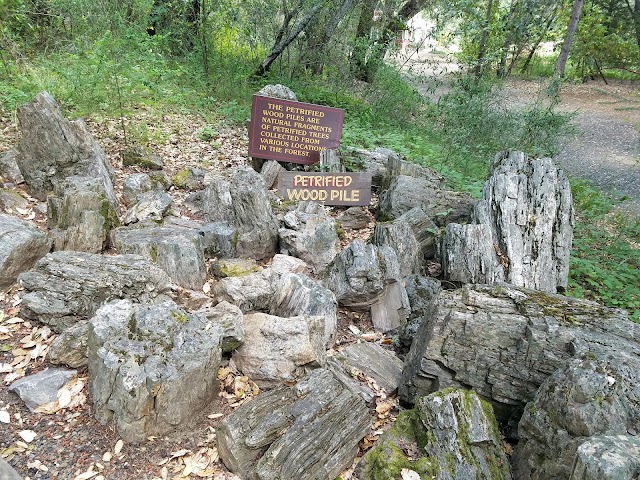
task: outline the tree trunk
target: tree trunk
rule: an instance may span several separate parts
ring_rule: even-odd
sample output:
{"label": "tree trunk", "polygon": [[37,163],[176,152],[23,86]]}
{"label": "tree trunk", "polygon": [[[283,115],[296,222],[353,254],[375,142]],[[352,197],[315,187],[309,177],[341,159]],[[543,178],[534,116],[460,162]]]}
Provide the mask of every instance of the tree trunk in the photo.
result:
{"label": "tree trunk", "polygon": [[637,44],[640,46],[640,0],[635,0],[634,6],[633,15],[635,30]]}
{"label": "tree trunk", "polygon": [[580,16],[584,0],[575,0],[564,41],[562,46],[561,51],[556,63],[554,75],[556,79],[564,77],[565,68],[571,46]]}
{"label": "tree trunk", "polygon": [[501,58],[497,72],[498,77],[505,77],[505,70],[506,62],[511,46],[512,38],[513,36],[514,22],[516,10],[518,4],[518,0],[512,0],[510,7],[509,15],[506,26],[505,39],[502,50]]}
{"label": "tree trunk", "polygon": [[547,19],[546,23],[545,28],[536,41],[527,58],[521,69],[521,74],[526,72],[531,61],[533,56],[544,39],[556,17],[559,6],[557,2],[551,14]]}
{"label": "tree trunk", "polygon": [[491,15],[493,4],[493,0],[488,0],[486,14],[481,37],[480,42],[477,61],[477,65],[475,66],[474,71],[475,75],[479,76],[482,72],[483,68],[483,64],[486,53],[486,45],[488,38],[489,27]]}
{"label": "tree trunk", "polygon": [[253,75],[257,76],[264,76],[269,70],[272,64],[279,56],[289,44],[291,44],[300,33],[311,21],[320,9],[322,5],[320,3],[313,6],[302,20],[295,27],[288,36],[284,37],[284,31],[282,28],[277,37],[281,40],[275,44],[271,51]]}
{"label": "tree trunk", "polygon": [[351,58],[351,70],[355,78],[362,81],[366,81],[368,77],[367,72],[367,55],[370,44],[370,36],[373,25],[373,21],[375,2],[365,0],[361,2],[362,8],[357,28],[354,47]]}
{"label": "tree trunk", "polygon": [[329,42],[333,36],[341,20],[345,17],[347,13],[353,6],[354,0],[342,0],[340,7],[335,9],[334,13],[326,23],[320,42],[320,51],[316,52],[318,53],[316,61],[313,67],[314,74],[319,75],[322,73],[324,65],[325,52]]}

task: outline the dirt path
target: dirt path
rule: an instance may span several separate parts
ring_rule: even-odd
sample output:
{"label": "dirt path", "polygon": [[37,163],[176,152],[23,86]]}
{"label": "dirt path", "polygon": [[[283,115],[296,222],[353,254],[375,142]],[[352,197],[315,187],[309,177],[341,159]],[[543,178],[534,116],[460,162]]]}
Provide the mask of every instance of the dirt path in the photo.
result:
{"label": "dirt path", "polygon": [[[610,80],[608,86],[601,80],[578,85],[565,84],[562,89],[559,111],[575,113],[573,123],[576,127],[576,133],[565,140],[560,153],[554,159],[570,176],[587,179],[605,191],[625,199],[618,208],[640,217],[640,82],[629,82]],[[456,66],[440,57],[428,54],[414,55],[410,58],[399,61],[411,77],[419,91],[433,100],[437,99],[448,91],[446,74],[457,70]],[[503,95],[513,105],[521,107],[534,102],[545,86],[544,82],[510,79],[505,85]]]}

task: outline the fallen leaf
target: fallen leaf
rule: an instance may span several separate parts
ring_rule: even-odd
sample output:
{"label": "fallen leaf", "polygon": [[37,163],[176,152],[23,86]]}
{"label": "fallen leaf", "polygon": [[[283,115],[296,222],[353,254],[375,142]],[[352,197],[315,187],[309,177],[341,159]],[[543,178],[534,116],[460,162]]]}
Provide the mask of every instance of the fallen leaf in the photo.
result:
{"label": "fallen leaf", "polygon": [[72,480],[87,480],[91,478],[92,478],[98,474],[98,472],[88,471],[87,471],[73,478],[75,479]]}
{"label": "fallen leaf", "polygon": [[402,480],[420,480],[420,475],[416,472],[412,470],[404,468],[401,471],[401,476]]}
{"label": "fallen leaf", "polygon": [[72,398],[71,392],[66,388],[64,387],[59,390],[57,395],[58,399],[57,401],[60,408],[64,408],[68,407],[71,402]]}
{"label": "fallen leaf", "polygon": [[7,424],[11,423],[10,422],[10,415],[8,411],[4,410],[0,410],[0,422]]}
{"label": "fallen leaf", "polygon": [[18,434],[24,441],[28,443],[32,442],[35,438],[37,434],[34,431],[30,430],[25,430],[18,432]]}
{"label": "fallen leaf", "polygon": [[108,451],[103,454],[102,459],[104,462],[108,462],[112,459],[112,455],[111,452]]}
{"label": "fallen leaf", "polygon": [[393,404],[389,402],[379,402],[376,407],[376,411],[377,413],[382,415],[387,413],[393,408]]}
{"label": "fallen leaf", "polygon": [[183,449],[173,452],[172,453],[170,459],[172,459],[182,457],[192,452],[190,451],[192,450],[184,449]]}
{"label": "fallen leaf", "polygon": [[117,456],[120,453],[124,445],[123,439],[122,441],[121,439],[117,441],[114,448],[114,452]]}
{"label": "fallen leaf", "polygon": [[212,419],[216,419],[221,418],[225,415],[221,413],[217,413],[215,414],[207,415],[209,416],[206,418]]}

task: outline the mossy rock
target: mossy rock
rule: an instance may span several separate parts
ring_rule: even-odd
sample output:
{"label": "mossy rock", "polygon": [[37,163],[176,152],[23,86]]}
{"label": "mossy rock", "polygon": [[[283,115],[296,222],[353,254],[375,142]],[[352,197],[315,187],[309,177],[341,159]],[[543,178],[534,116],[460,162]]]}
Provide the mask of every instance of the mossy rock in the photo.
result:
{"label": "mossy rock", "polygon": [[153,170],[161,170],[164,165],[164,161],[155,153],[146,147],[140,146],[137,146],[128,148],[121,152],[122,161],[124,166],[137,166]]}
{"label": "mossy rock", "polygon": [[212,267],[212,273],[216,276],[224,278],[227,277],[238,277],[247,275],[259,271],[261,268],[254,259],[221,259],[213,263]]}

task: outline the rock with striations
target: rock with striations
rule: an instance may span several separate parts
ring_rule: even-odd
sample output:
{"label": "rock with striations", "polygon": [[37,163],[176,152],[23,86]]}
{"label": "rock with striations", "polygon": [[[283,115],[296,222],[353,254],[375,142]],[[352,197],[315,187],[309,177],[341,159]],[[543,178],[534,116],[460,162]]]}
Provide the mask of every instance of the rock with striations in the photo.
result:
{"label": "rock with striations", "polygon": [[203,196],[203,209],[206,220],[210,222],[223,222],[236,228],[237,232],[235,249],[238,256],[254,258],[260,260],[272,257],[276,252],[278,240],[278,225],[269,200],[268,191],[261,176],[251,168],[242,167],[235,170],[228,176],[219,175],[214,177],[204,191]]}
{"label": "rock with striations", "polygon": [[97,420],[104,424],[113,421],[119,436],[127,442],[143,442],[151,435],[163,435],[192,419],[194,415],[206,407],[217,397],[218,381],[216,374],[221,360],[221,331],[203,317],[187,313],[171,301],[155,305],[134,304],[128,299],[108,303],[100,308],[90,322],[88,347],[89,365],[89,387]]}
{"label": "rock with striations", "polygon": [[47,357],[50,363],[58,365],[67,365],[73,368],[77,368],[87,364],[87,350],[88,324],[88,320],[82,320],[66,329],[55,338],[51,344]]}
{"label": "rock with striations", "polygon": [[20,209],[28,210],[29,206],[29,203],[27,199],[17,192],[11,189],[5,188],[0,187],[0,209],[4,209],[5,212],[9,214]]}
{"label": "rock with striations", "polygon": [[420,207],[427,216],[438,226],[443,226],[449,223],[468,223],[471,218],[473,201],[469,194],[465,193],[444,190],[433,180],[405,175],[399,175],[392,179],[388,189],[381,194],[378,215],[378,221],[388,221],[396,219],[413,208]]}
{"label": "rock with striations", "polygon": [[0,480],[22,480],[23,476],[17,473],[11,466],[7,461],[0,457]]}
{"label": "rock with striations", "polygon": [[117,204],[112,182],[113,178],[113,170],[105,154],[90,133],[82,120],[69,121],[64,118],[55,100],[46,92],[40,92],[33,101],[18,108],[17,114],[21,136],[15,159],[31,194],[35,197],[44,200],[47,194],[68,177],[73,176],[95,177],[101,179],[107,199],[113,205]]}
{"label": "rock with striations", "polygon": [[221,347],[223,352],[231,352],[243,344],[245,340],[242,311],[238,307],[224,301],[219,303],[214,307],[203,308],[198,310],[194,313],[207,319],[208,323],[217,326],[221,331]]}
{"label": "rock with striations", "polygon": [[604,435],[591,437],[578,448],[571,472],[570,480],[635,480],[640,478],[640,437],[628,435]]}
{"label": "rock with striations", "polygon": [[59,333],[81,320],[89,320],[102,304],[113,299],[132,298],[145,303],[151,303],[157,299],[161,299],[171,292],[171,281],[167,274],[147,259],[138,255],[122,255],[106,256],[79,252],[61,251],[48,254],[37,262],[33,269],[20,275],[18,280],[25,290],[21,307],[21,314],[26,318],[37,320],[50,326]]}
{"label": "rock with striations", "polygon": [[407,349],[409,348],[421,324],[429,315],[429,310],[434,297],[439,294],[442,290],[441,282],[439,280],[418,275],[411,275],[404,278],[403,281],[409,302],[410,310],[411,310],[406,324],[399,333],[398,338],[401,346]]}
{"label": "rock with striations", "polygon": [[[367,452],[358,465],[356,473],[360,480],[370,480],[406,478],[425,478],[439,480],[467,479],[498,480],[512,480],[509,464],[491,407],[472,391],[458,390],[444,390],[419,399],[414,409],[401,412],[396,421],[379,439],[371,450]],[[413,477],[406,472],[413,472]]]}
{"label": "rock with striations", "polygon": [[427,318],[422,322],[405,361],[403,384],[399,390],[404,401],[413,402],[419,397],[446,387],[471,388],[491,402],[500,421],[506,422],[511,415],[517,415],[527,401],[533,398],[541,384],[554,372],[572,358],[590,353],[604,354],[625,350],[630,355],[640,355],[640,325],[629,321],[626,311],[604,307],[595,303],[504,284],[495,286],[481,285],[465,285],[462,289],[442,292],[434,298]]}
{"label": "rock with striations", "polygon": [[420,207],[415,207],[393,221],[377,223],[374,230],[373,243],[380,246],[387,246],[395,250],[400,266],[400,274],[404,276],[421,272],[425,259],[433,257],[435,253],[436,239],[439,234],[439,230],[432,220],[424,213]]}
{"label": "rock with striations", "polygon": [[328,370],[318,369],[292,387],[279,387],[263,394],[240,407],[222,421],[216,431],[220,456],[226,467],[246,480],[259,478],[265,480],[290,479],[302,480],[333,479],[352,463],[358,449],[358,444],[370,430],[371,419],[366,404]]}
{"label": "rock with striations", "polygon": [[48,225],[52,232],[55,250],[69,250],[98,253],[104,250],[108,246],[109,232],[120,225],[117,202],[113,201],[105,189],[103,180],[99,177],[71,176],[54,186],[54,193],[47,197],[47,215]]}
{"label": "rock with striations", "polygon": [[337,224],[344,230],[360,230],[368,227],[371,222],[371,219],[363,207],[355,206],[354,207],[350,207],[338,215],[336,219]]}
{"label": "rock with striations", "polygon": [[347,371],[357,370],[374,379],[377,385],[389,394],[393,393],[398,387],[401,380],[403,363],[392,351],[387,350],[376,344],[365,342],[350,345],[338,352],[335,356],[346,368]]}
{"label": "rock with striations", "polygon": [[135,173],[137,174],[132,174],[126,177],[123,182],[123,198],[126,205],[132,205],[136,203],[138,195],[141,195],[154,189],[153,183],[149,175],[145,173]]}
{"label": "rock with striations", "polygon": [[123,228],[115,229],[113,233],[113,243],[118,253],[127,254],[137,254],[146,257],[155,263],[167,273],[175,283],[183,287],[195,290],[201,290],[204,284],[206,275],[206,268],[201,237],[197,232],[189,229],[166,227]]}
{"label": "rock with striations", "polygon": [[338,254],[325,273],[323,282],[330,290],[334,292],[340,305],[358,308],[369,307],[377,301],[383,293],[386,285],[396,282],[400,277],[400,270],[395,252],[390,247],[380,247],[365,243],[360,240],[354,240]]}
{"label": "rock with striations", "polygon": [[0,176],[7,181],[16,185],[24,183],[24,178],[21,173],[16,161],[17,149],[10,149],[10,150],[0,154]]}
{"label": "rock with striations", "polygon": [[323,272],[340,251],[340,242],[337,232],[337,226],[335,220],[324,213],[320,214],[310,214],[298,210],[285,214],[285,224],[288,228],[279,229],[280,253],[300,258],[310,265],[315,273]]}
{"label": "rock with striations", "polygon": [[174,226],[184,228],[188,228],[198,232],[201,237],[204,250],[205,258],[232,258],[236,256],[236,246],[238,238],[238,232],[236,228],[224,222],[203,223],[199,221],[187,219],[183,217],[179,217],[167,216],[164,221],[163,226]]}
{"label": "rock with striations", "polygon": [[122,223],[125,225],[148,220],[158,222],[162,220],[169,210],[172,204],[172,199],[165,191],[159,190],[152,190],[137,196],[137,202],[130,207],[124,215]]}
{"label": "rock with striations", "polygon": [[396,332],[406,325],[411,310],[405,288],[401,282],[394,282],[385,286],[384,290],[376,302],[371,305],[371,320],[373,325],[376,330],[383,333]]}
{"label": "rock with striations", "polygon": [[482,198],[475,206],[473,226],[448,227],[443,245],[445,278],[470,283],[493,283],[505,281],[510,284],[554,293],[567,287],[569,259],[572,241],[574,219],[570,186],[567,178],[549,158],[530,158],[521,152],[503,152],[497,156],[494,162],[491,175],[484,186]]}
{"label": "rock with striations", "polygon": [[267,160],[262,166],[260,173],[264,180],[265,186],[269,189],[273,188],[277,186],[278,177],[281,172],[285,170],[280,163],[274,160]]}
{"label": "rock with striations", "polygon": [[280,84],[270,84],[265,86],[257,92],[257,95],[278,98],[288,100],[297,101],[297,96],[291,89],[284,85]]}
{"label": "rock with striations", "polygon": [[271,272],[267,268],[260,271],[244,275],[221,278],[213,287],[211,294],[217,301],[226,301],[239,307],[243,313],[254,311],[268,311],[272,300],[276,292],[276,288],[272,280]]}
{"label": "rock with striations", "polygon": [[237,369],[261,386],[273,386],[286,381],[293,381],[304,376],[307,368],[316,368],[323,365],[326,361],[324,331],[324,318],[319,316],[300,316],[284,318],[262,313],[251,313],[244,316],[243,326],[245,334],[245,342],[232,354],[232,361]]}
{"label": "rock with striations", "polygon": [[274,283],[278,286],[271,301],[269,313],[282,317],[286,317],[302,315],[317,316],[323,317],[325,346],[330,349],[334,344],[337,331],[337,303],[334,293],[309,277],[303,274],[287,273],[277,276],[272,274]]}
{"label": "rock with striations", "polygon": [[42,405],[55,401],[57,397],[58,390],[63,387],[66,383],[76,375],[77,371],[58,368],[49,368],[38,373],[21,378],[12,383],[8,390],[16,393],[24,401],[26,406],[32,411]]}
{"label": "rock with striations", "polygon": [[[623,435],[640,432],[640,350],[630,351],[620,346],[616,350],[604,355],[588,353],[581,358],[574,359],[551,375],[542,385],[534,398],[526,407],[518,426],[519,440],[513,456],[514,472],[518,478],[524,480],[544,478],[569,479],[577,450],[586,441],[595,436],[604,435]],[[600,460],[602,464],[608,463],[606,456]],[[640,468],[640,460],[635,465]]]}
{"label": "rock with striations", "polygon": [[19,274],[32,268],[36,261],[48,253],[52,243],[50,238],[44,233],[37,229],[30,223],[13,216],[0,213],[0,290],[11,287],[15,282]]}

